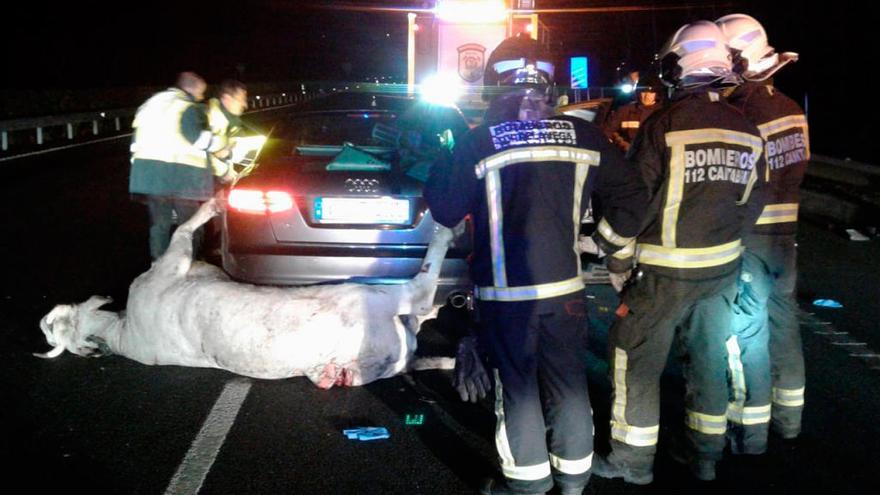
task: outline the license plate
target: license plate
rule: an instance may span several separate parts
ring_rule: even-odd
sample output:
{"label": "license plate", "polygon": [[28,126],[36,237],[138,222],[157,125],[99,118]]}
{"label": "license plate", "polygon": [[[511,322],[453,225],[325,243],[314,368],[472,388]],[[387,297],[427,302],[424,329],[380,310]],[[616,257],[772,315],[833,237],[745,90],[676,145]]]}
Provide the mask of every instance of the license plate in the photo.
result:
{"label": "license plate", "polygon": [[314,217],[316,222],[324,224],[330,223],[347,224],[411,224],[409,200],[386,197],[376,198],[340,198],[320,197],[315,199],[314,206]]}

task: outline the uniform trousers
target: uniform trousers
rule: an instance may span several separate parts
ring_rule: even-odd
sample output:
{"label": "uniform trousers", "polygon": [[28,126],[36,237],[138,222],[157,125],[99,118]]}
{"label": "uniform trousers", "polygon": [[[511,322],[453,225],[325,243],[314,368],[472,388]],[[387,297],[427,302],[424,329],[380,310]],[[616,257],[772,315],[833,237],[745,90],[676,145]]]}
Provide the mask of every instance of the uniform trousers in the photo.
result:
{"label": "uniform trousers", "polygon": [[496,446],[505,480],[512,490],[523,493],[544,493],[556,485],[569,488],[583,487],[589,481],[593,450],[592,412],[587,387],[587,332],[584,308],[584,294],[582,290],[562,297],[532,301],[510,302],[479,301],[478,310],[482,329],[480,335],[481,344],[488,353],[495,380]]}

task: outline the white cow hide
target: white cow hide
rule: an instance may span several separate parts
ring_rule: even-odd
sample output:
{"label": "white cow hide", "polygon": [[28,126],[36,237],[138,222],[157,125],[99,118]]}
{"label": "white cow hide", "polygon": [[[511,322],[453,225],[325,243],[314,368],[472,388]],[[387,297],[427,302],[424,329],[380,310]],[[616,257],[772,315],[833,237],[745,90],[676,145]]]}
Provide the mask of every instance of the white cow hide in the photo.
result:
{"label": "white cow hide", "polygon": [[[82,304],[55,306],[39,323],[53,350],[39,357],[55,357],[65,350],[84,356],[119,354],[149,365],[174,365],[219,368],[250,377],[274,379],[305,375],[322,389],[336,385],[355,386],[392,376],[412,367],[420,316],[431,312],[441,263],[454,236],[452,230],[438,226],[419,274],[406,284],[390,286],[347,284],[289,288],[257,286],[235,282],[216,266],[192,260],[192,233],[219,212],[217,202],[212,199],[175,231],[168,251],[130,285],[126,312],[116,313],[99,309],[110,299],[94,296]],[[451,367],[451,360],[440,358],[414,367]]]}

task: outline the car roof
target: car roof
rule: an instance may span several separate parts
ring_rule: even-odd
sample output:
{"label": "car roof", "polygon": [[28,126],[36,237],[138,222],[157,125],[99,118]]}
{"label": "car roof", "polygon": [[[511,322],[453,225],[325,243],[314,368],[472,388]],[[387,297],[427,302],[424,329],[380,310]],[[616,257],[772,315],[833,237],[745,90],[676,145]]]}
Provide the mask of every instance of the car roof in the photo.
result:
{"label": "car roof", "polygon": [[388,111],[397,112],[404,111],[409,108],[416,102],[415,98],[402,95],[394,95],[366,92],[342,92],[333,93],[305,102],[296,109],[297,113],[306,112],[351,111]]}

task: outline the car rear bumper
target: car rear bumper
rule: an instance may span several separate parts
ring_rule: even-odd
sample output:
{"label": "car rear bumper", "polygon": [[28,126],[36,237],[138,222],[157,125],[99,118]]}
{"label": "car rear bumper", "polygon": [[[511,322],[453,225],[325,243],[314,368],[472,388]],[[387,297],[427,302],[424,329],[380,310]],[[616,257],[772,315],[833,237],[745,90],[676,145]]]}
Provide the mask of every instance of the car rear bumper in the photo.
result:
{"label": "car rear bumper", "polygon": [[[396,284],[405,283],[419,273],[422,262],[421,258],[384,257],[378,258],[334,256],[301,256],[236,253],[224,252],[223,257],[223,268],[232,278],[249,283],[267,285],[308,285],[322,283],[352,282],[374,284]],[[444,302],[450,294],[473,290],[468,274],[468,266],[466,260],[458,258],[447,258],[443,263],[438,284],[438,289],[435,299],[436,304]]]}

